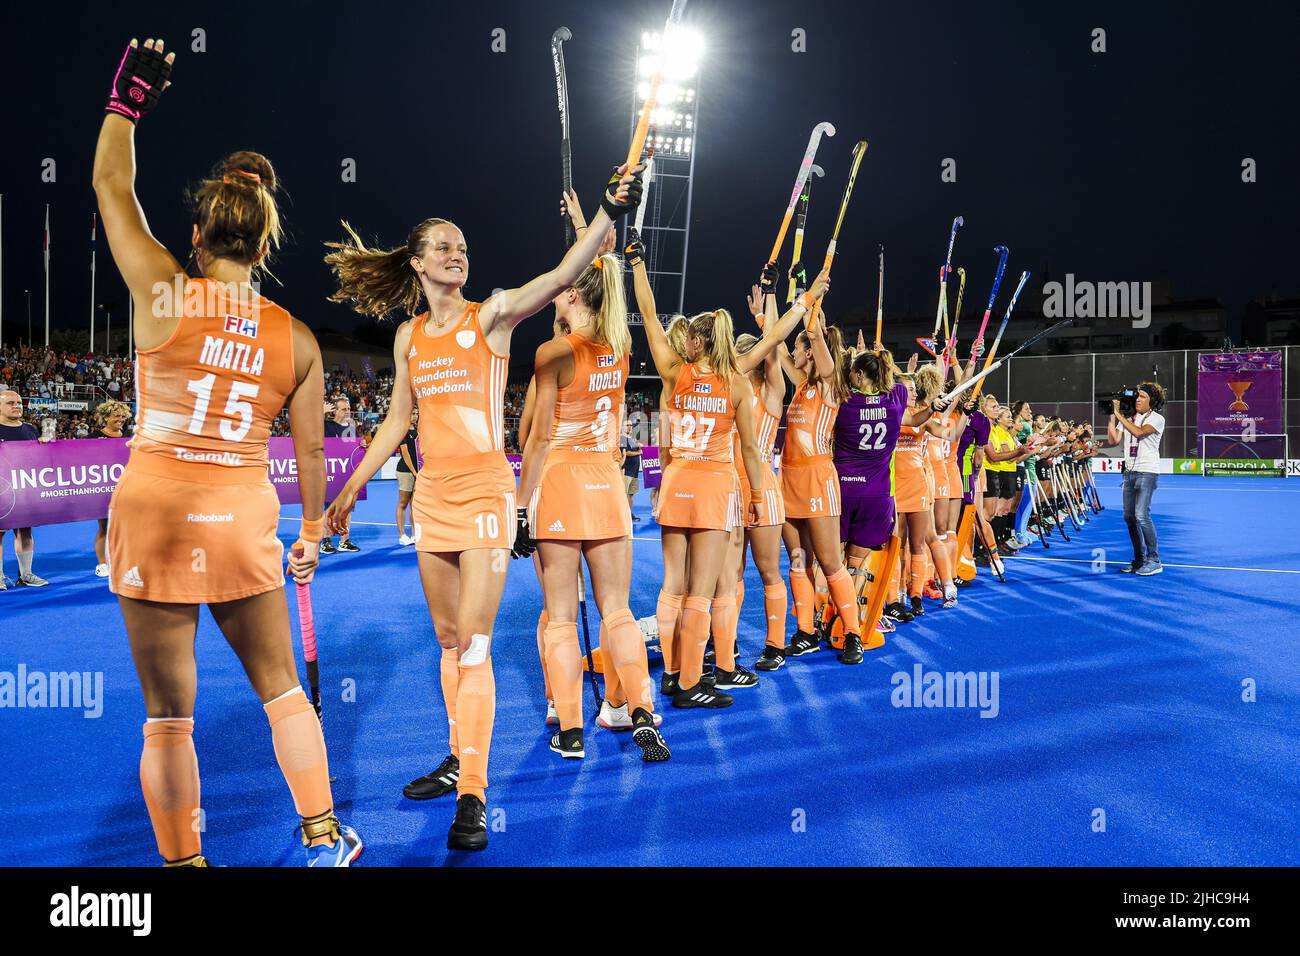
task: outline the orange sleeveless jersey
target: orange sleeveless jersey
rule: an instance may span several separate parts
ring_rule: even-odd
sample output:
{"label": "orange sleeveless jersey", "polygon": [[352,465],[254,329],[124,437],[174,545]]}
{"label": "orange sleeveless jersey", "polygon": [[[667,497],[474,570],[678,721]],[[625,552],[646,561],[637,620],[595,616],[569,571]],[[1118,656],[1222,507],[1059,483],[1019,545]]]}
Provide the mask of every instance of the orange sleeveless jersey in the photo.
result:
{"label": "orange sleeveless jersey", "polygon": [[570,385],[558,389],[552,435],[552,448],[577,452],[605,452],[617,457],[619,436],[622,425],[629,356],[616,360],[610,347],[595,342],[581,333],[573,332],[564,339],[573,351],[574,373]]}
{"label": "orange sleeveless jersey", "polygon": [[130,445],[138,465],[164,477],[234,483],[266,479],[268,466],[267,442],[274,420],[297,385],[294,364],[292,317],[283,309],[259,294],[240,300],[223,284],[210,279],[186,280],[184,313],[171,337],[158,348],[137,351],[137,428]]}
{"label": "orange sleeveless jersey", "polygon": [[[933,470],[938,474],[946,469],[948,459],[953,453],[954,442],[942,439],[928,433],[925,448],[927,458]],[[941,416],[937,413],[931,416],[931,421],[936,422],[939,427],[946,428],[951,424],[951,418],[947,415]]]}
{"label": "orange sleeveless jersey", "polygon": [[[925,437],[918,427],[902,424],[900,428],[895,450],[894,463],[896,475],[922,474],[925,466]],[[914,410],[909,407],[909,412]]]}
{"label": "orange sleeveless jersey", "polygon": [[824,400],[821,387],[806,380],[796,391],[787,409],[786,416],[786,435],[782,457],[782,465],[797,464],[820,458],[829,458],[832,452],[832,438],[838,407]]}
{"label": "orange sleeveless jersey", "polygon": [[[780,420],[767,412],[760,390],[756,390],[751,401],[755,431],[755,440],[762,461],[770,465],[773,459],[774,447]],[[738,429],[733,429],[733,457],[742,486],[747,484],[747,476],[743,464]]]}
{"label": "orange sleeveless jersey", "polygon": [[735,418],[730,392],[730,384],[713,372],[701,372],[695,363],[686,363],[682,367],[669,403],[673,460],[709,461],[729,464],[733,462],[732,434]]}
{"label": "orange sleeveless jersey", "polygon": [[438,468],[472,467],[504,455],[504,402],[508,357],[494,353],[486,342],[477,316],[481,303],[470,302],[453,330],[436,337],[425,333],[428,312],[415,318],[407,360],[410,382],[419,410],[419,440],[423,461]]}

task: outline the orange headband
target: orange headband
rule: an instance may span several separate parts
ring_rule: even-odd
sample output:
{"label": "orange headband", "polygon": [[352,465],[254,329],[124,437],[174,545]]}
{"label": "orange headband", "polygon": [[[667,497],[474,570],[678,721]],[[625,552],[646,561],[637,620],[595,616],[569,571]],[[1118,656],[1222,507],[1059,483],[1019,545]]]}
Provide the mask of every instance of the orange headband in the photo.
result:
{"label": "orange headband", "polygon": [[229,184],[233,182],[231,178],[231,174],[242,176],[257,184],[261,184],[261,178],[257,173],[237,169],[223,176],[223,183]]}

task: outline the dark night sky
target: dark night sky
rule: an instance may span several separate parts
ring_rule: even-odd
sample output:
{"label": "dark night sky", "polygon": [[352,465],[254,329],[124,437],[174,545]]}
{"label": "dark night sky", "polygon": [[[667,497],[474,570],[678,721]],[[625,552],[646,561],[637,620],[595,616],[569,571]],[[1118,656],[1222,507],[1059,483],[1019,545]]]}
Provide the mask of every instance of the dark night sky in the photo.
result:
{"label": "dark night sky", "polygon": [[[997,241],[1010,245],[1009,282],[1023,268],[1104,280],[1172,280],[1176,295],[1220,297],[1234,317],[1252,297],[1300,292],[1295,269],[1300,139],[1295,118],[1297,13],[1293,4],[1127,3],[1084,4],[747,2],[691,0],[686,20],[706,34],[688,308],[743,307],[743,296],[769,248],[810,130],[821,119],[839,128],[817,156],[828,173],[813,201],[808,233],[814,261],[824,250],[854,140],[870,141],[843,236],[828,313],[874,302],[876,243],[888,246],[887,311],[932,309],[934,280],[954,214],[966,216],[954,262],[967,265],[976,302],[986,294]],[[182,190],[232,148],[256,148],[271,157],[291,195],[286,211],[294,238],[275,269],[285,285],[268,293],[313,326],[351,330],[357,318],[324,300],[330,288],[320,249],[343,217],[390,246],[429,214],[453,219],[467,232],[472,260],[469,297],[524,281],[558,259],[558,128],[548,40],[561,23],[575,34],[566,47],[577,185],[588,205],[605,172],[625,152],[629,124],[631,59],[639,30],[660,26],[670,4],[568,2],[224,4],[142,1],[127,16],[118,4],[9,5],[1,32],[17,43],[0,176],[4,202],[4,315],[7,340],[25,320],[23,289],[30,286],[39,329],[43,205],[52,203],[54,325],[67,327],[87,320],[91,161],[109,81],[126,39],[161,34],[179,54],[171,88],[137,135],[141,200],[155,232],[183,261],[189,242]],[[101,240],[100,300],[126,301]],[[1239,165],[1247,155],[1258,161],[1259,183],[1242,184]],[[1107,29],[1109,53],[1090,53],[1090,30]],[[514,349],[529,349],[547,327],[544,314]],[[941,159],[958,160],[958,183],[940,183]],[[193,27],[207,30],[207,53],[188,52]],[[343,157],[357,159],[359,182],[340,182]],[[40,182],[42,158],[57,159],[57,183]],[[807,31],[808,53],[790,52],[790,30]],[[507,30],[507,53],[489,50],[494,27]]]}

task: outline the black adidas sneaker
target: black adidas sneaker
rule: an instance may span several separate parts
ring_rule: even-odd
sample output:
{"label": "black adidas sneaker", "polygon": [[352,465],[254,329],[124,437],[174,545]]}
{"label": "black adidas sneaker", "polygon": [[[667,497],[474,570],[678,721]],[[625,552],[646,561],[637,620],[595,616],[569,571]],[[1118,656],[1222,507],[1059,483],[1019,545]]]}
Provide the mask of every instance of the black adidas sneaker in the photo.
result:
{"label": "black adidas sneaker", "polygon": [[884,610],[884,615],[894,621],[900,623],[908,623],[914,620],[914,616],[909,608],[900,601],[888,604]]}
{"label": "black adidas sneaker", "polygon": [[816,651],[820,649],[820,642],[814,634],[799,631],[785,650],[785,657],[796,657]]}
{"label": "black adidas sneaker", "polygon": [[754,666],[756,670],[768,672],[777,670],[785,664],[785,650],[767,645]]}
{"label": "black adidas sneaker", "polygon": [[633,711],[632,720],[634,728],[633,733],[633,741],[642,749],[642,762],[662,762],[670,759],[671,753],[659,730],[655,727],[654,716],[641,707]]}
{"label": "black adidas sneaker", "polygon": [[731,706],[734,700],[731,696],[711,688],[702,680],[692,688],[680,688],[673,699],[673,706],[679,708],[695,708],[718,709]]}
{"label": "black adidas sneaker", "polygon": [[737,664],[734,670],[728,671],[719,668],[715,669],[714,688],[721,690],[726,690],[751,687],[756,686],[759,682],[758,676]]}
{"label": "black adidas sneaker", "polygon": [[914,618],[917,617],[924,616],[925,612],[921,597],[917,596],[912,596],[910,610]]}
{"label": "black adidas sneaker", "polygon": [[488,841],[485,805],[479,798],[471,794],[463,794],[458,799],[455,817],[448,834],[447,846],[449,850],[478,851],[486,849]]}
{"label": "black adidas sneaker", "polygon": [[674,673],[665,671],[661,677],[660,686],[661,694],[672,697],[675,696],[679,689],[679,673]]}
{"label": "black adidas sneaker", "polygon": [[550,749],[568,759],[580,759],[585,757],[584,741],[582,727],[566,730],[562,730],[550,737]]}
{"label": "black adidas sneaker", "polygon": [[442,796],[456,791],[459,774],[459,760],[454,756],[448,755],[435,770],[408,783],[403,790],[404,797],[415,800],[426,800]]}

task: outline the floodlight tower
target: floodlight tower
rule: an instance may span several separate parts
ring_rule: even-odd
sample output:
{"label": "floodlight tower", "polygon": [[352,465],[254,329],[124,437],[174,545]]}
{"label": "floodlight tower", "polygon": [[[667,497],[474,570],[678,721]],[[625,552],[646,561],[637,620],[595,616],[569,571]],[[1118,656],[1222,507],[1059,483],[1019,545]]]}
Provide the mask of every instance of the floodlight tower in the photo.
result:
{"label": "floodlight tower", "polygon": [[[662,78],[656,103],[651,115],[647,149],[653,148],[654,174],[646,199],[647,205],[641,236],[646,249],[647,271],[661,313],[684,312],[684,302],[694,174],[697,151],[700,67],[704,50],[702,37],[692,29],[678,28],[666,38],[658,32],[643,32],[638,46],[630,132],[634,129],[643,106],[650,93],[652,76],[660,70]],[[624,240],[629,222],[624,220]],[[634,364],[633,375],[640,370]]]}

